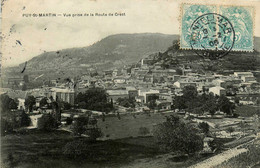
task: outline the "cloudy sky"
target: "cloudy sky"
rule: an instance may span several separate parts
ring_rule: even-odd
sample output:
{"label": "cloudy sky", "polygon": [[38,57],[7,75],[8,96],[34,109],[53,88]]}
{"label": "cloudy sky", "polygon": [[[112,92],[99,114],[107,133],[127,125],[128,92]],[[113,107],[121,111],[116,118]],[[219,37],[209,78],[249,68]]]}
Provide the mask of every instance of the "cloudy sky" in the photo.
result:
{"label": "cloudy sky", "polygon": [[[13,66],[28,60],[44,52],[76,47],[84,47],[92,44],[111,34],[126,33],[141,33],[148,32],[152,33],[179,34],[179,19],[180,3],[190,1],[176,0],[9,0],[4,2],[2,14],[2,34],[3,38],[2,47],[2,66]],[[226,0],[222,0],[217,3],[228,4],[252,5],[256,7],[255,18],[255,35],[260,37],[260,1],[255,0],[251,1],[243,1],[233,0],[230,2]],[[63,14],[85,14],[96,13],[125,13],[125,16],[108,16],[64,17]],[[23,14],[34,14],[44,13],[51,13],[62,14],[58,17],[23,17]],[[217,2],[207,0],[207,4],[214,4]],[[204,3],[204,0],[200,0],[195,3]]]}

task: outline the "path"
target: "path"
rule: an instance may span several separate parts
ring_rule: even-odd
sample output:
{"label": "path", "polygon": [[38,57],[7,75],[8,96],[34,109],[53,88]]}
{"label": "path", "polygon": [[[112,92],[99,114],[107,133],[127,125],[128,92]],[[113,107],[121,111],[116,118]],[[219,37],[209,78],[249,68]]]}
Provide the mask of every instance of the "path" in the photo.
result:
{"label": "path", "polygon": [[225,161],[226,161],[242,153],[247,152],[247,149],[243,148],[239,149],[235,148],[236,149],[231,149],[229,150],[212,157],[201,162],[197,164],[191,166],[188,168],[199,168],[203,167],[212,168],[224,162]]}
{"label": "path", "polygon": [[[249,150],[245,148],[241,148],[241,146],[254,142],[255,139],[254,139],[250,141],[242,144],[234,148],[230,149],[212,157],[194,165],[193,165],[188,168],[199,168],[203,167],[212,168],[234,157],[240,155],[240,154],[248,151]],[[253,135],[251,135],[251,136],[257,138]]]}

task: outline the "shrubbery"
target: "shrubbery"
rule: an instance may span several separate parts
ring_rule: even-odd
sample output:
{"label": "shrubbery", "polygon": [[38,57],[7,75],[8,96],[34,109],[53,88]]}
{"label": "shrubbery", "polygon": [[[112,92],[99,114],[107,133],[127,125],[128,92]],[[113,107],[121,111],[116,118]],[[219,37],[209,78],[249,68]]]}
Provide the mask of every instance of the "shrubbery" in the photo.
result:
{"label": "shrubbery", "polygon": [[108,95],[104,89],[100,88],[92,88],[83,93],[80,92],[76,97],[75,101],[81,109],[82,108],[92,110],[105,112],[109,112],[114,109],[113,104],[113,102],[108,100]]}
{"label": "shrubbery", "polygon": [[98,128],[97,127],[97,120],[92,118],[81,116],[77,118],[75,118],[75,119],[72,126],[72,130],[74,134],[74,135],[78,136],[82,136],[80,135],[84,134],[88,135],[90,140],[95,141],[95,140],[103,135],[100,129]]}
{"label": "shrubbery", "polygon": [[172,115],[167,117],[166,122],[163,123],[156,126],[154,132],[154,136],[156,141],[161,148],[162,149],[167,151],[176,152],[189,155],[193,153],[197,152],[203,149],[203,139],[204,138],[199,135],[199,130],[194,126],[190,124],[183,121],[177,116]]}
{"label": "shrubbery", "polygon": [[49,131],[53,129],[57,128],[57,123],[56,121],[51,114],[43,114],[41,118],[39,118],[38,123],[38,129],[45,130],[45,131]]}
{"label": "shrubbery", "polygon": [[215,96],[211,93],[207,94],[205,93],[206,91],[201,95],[198,94],[196,87],[192,86],[185,86],[183,90],[183,95],[181,96],[175,96],[173,103],[173,108],[178,109],[186,109],[191,112],[198,114],[202,114],[206,112],[210,112],[213,115],[218,109],[229,115],[233,114],[233,109],[234,111],[235,107],[234,103],[230,102],[230,101],[227,97],[223,95],[219,96]]}

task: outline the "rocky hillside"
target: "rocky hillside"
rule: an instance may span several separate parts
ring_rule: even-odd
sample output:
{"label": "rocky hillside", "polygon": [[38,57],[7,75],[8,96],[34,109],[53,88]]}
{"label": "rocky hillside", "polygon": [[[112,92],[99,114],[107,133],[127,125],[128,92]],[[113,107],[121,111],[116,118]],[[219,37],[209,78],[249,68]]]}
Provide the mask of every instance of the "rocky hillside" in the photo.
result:
{"label": "rocky hillside", "polygon": [[[124,65],[125,64],[133,63],[150,54],[155,52],[164,51],[172,44],[173,40],[175,40],[179,37],[175,35],[153,34],[147,34],[124,34],[112,35],[105,38],[88,47],[66,49],[59,51],[50,52],[46,52],[28,61],[27,66],[27,71],[41,71],[46,70],[65,71],[81,68],[86,70],[89,68],[96,68],[99,70],[104,69],[108,69]],[[23,66],[24,64],[19,65]]]}

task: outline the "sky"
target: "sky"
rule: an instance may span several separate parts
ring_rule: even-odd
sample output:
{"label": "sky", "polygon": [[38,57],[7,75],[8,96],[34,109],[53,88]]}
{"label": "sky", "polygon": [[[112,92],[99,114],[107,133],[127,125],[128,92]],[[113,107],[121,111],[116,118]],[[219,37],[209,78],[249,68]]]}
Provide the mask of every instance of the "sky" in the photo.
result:
{"label": "sky", "polygon": [[[180,4],[184,2],[188,3],[192,1],[176,0],[8,0],[4,2],[2,14],[2,67],[13,66],[22,63],[44,52],[53,51],[69,48],[80,47],[86,47],[112,34],[129,33],[147,33],[179,34],[179,28]],[[251,5],[255,7],[255,36],[260,37],[260,1],[256,0],[249,1],[227,0],[222,0],[217,3],[228,5]],[[106,14],[111,13],[115,16],[92,16],[72,17],[64,17],[63,14],[86,14],[94,13]],[[24,17],[23,14],[35,14],[44,13],[50,13],[61,14],[61,16],[53,17]],[[196,0],[191,3],[212,4],[216,4],[214,0]],[[125,16],[116,16],[115,13],[121,13]]]}

